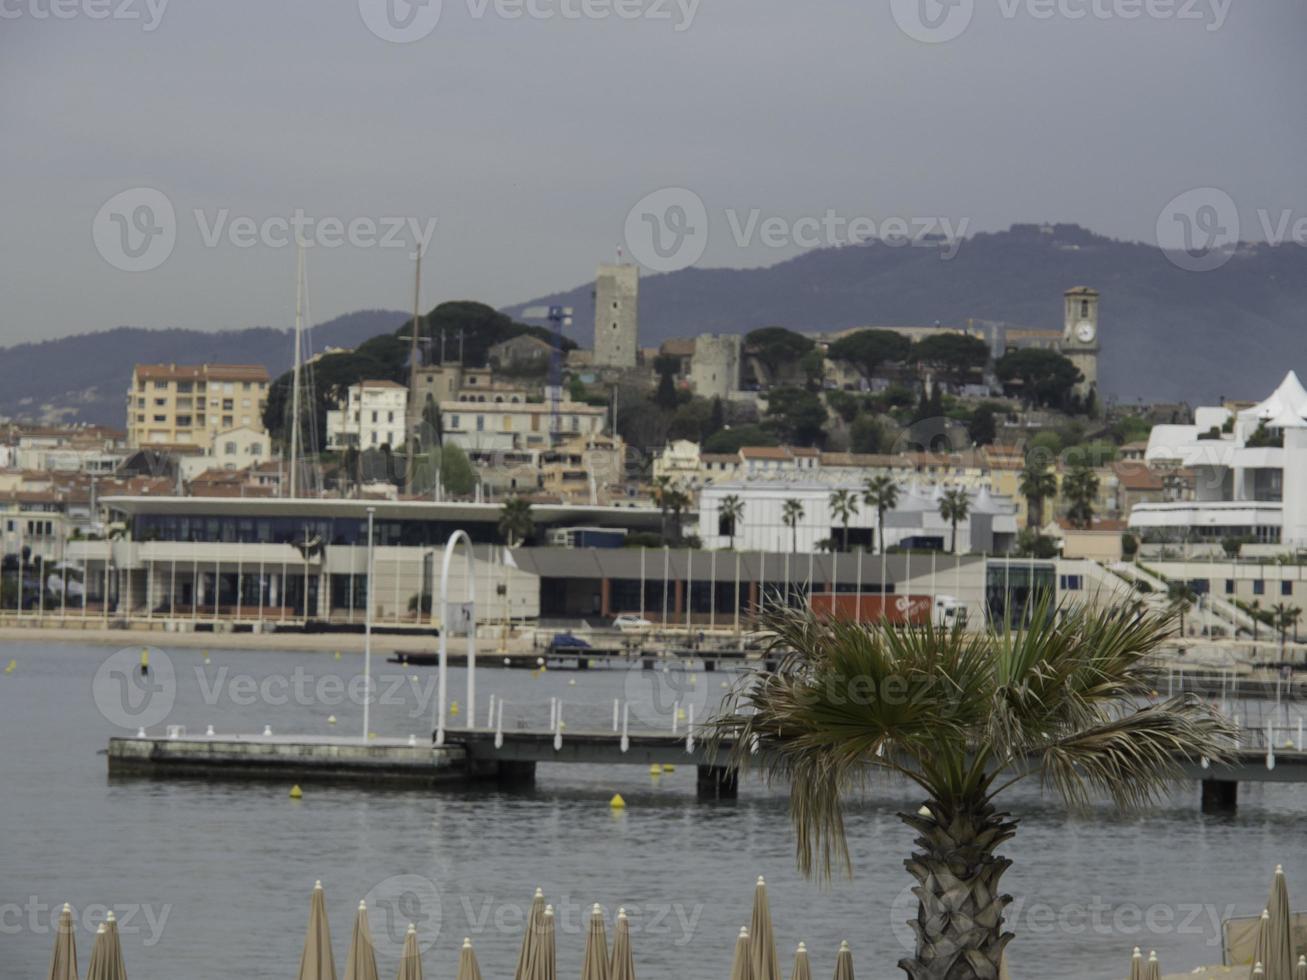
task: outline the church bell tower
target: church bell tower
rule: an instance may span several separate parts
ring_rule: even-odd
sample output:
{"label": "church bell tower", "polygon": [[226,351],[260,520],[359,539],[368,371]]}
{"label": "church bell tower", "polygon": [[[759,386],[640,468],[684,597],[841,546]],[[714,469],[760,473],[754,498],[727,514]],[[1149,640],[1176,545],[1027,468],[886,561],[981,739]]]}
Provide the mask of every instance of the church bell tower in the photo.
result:
{"label": "church bell tower", "polygon": [[1064,327],[1060,351],[1077,367],[1084,379],[1076,387],[1076,393],[1083,397],[1092,389],[1097,389],[1098,379],[1099,327],[1099,292],[1093,288],[1081,286],[1068,289],[1064,295]]}

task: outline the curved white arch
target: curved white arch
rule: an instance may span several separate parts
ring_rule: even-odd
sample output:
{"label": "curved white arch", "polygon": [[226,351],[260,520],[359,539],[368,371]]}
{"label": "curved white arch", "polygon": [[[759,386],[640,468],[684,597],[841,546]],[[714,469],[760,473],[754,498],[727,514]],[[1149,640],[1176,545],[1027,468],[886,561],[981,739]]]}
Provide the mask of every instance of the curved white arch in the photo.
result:
{"label": "curved white arch", "polygon": [[444,745],[447,696],[447,644],[449,632],[449,614],[448,585],[450,568],[456,547],[460,540],[465,544],[465,569],[468,588],[468,603],[472,611],[472,622],[468,624],[467,665],[467,728],[474,728],[476,716],[475,673],[476,650],[475,569],[471,540],[467,533],[460,529],[451,533],[444,550],[440,585],[441,621],[439,640],[438,699],[435,723],[435,745]]}

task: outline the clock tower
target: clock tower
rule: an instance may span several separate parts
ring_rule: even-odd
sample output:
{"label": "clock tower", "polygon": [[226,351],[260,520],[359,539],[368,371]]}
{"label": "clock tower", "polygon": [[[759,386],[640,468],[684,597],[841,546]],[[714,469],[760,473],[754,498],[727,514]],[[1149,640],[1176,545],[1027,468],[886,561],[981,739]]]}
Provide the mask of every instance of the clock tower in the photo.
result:
{"label": "clock tower", "polygon": [[1081,286],[1068,289],[1064,295],[1064,327],[1060,348],[1062,354],[1072,361],[1085,379],[1075,387],[1077,394],[1084,396],[1092,389],[1096,389],[1098,380],[1098,356],[1100,348],[1098,333],[1098,316],[1099,294],[1094,288]]}

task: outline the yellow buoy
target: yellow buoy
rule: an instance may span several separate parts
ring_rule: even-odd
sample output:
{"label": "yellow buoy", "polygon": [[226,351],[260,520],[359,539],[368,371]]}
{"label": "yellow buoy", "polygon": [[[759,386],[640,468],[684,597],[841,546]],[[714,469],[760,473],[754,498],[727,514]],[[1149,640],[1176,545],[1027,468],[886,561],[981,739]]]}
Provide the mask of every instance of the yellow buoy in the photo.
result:
{"label": "yellow buoy", "polygon": [[337,723],[337,719],[335,715],[330,715],[327,720],[328,724],[333,725]]}
{"label": "yellow buoy", "polygon": [[651,776],[660,776],[662,773],[662,766],[656,763],[650,766],[649,772]]}
{"label": "yellow buoy", "polygon": [[371,739],[375,739],[378,737],[376,732],[369,732],[368,734],[368,738]]}
{"label": "yellow buoy", "polygon": [[16,659],[11,659],[4,669],[4,673],[9,674],[13,672],[16,669],[17,663]]}
{"label": "yellow buoy", "polygon": [[686,720],[686,712],[684,708],[678,709],[677,714],[678,720]]}
{"label": "yellow buoy", "polygon": [[451,716],[458,716],[460,711],[459,704],[456,700],[451,703],[450,712]]}
{"label": "yellow buoy", "polygon": [[620,794],[615,794],[610,801],[610,808],[617,810],[626,809],[626,802]]}
{"label": "yellow buoy", "polygon": [[140,665],[144,667],[149,667],[149,650],[143,648],[140,657]]}
{"label": "yellow buoy", "polygon": [[336,660],[340,660],[341,658],[341,651],[337,650],[334,655],[334,659]]}
{"label": "yellow buoy", "polygon": [[664,774],[671,773],[675,772],[675,766],[672,764],[663,764],[661,768]]}
{"label": "yellow buoy", "polygon": [[291,788],[289,795],[290,799],[301,799],[303,794],[300,786],[297,784]]}

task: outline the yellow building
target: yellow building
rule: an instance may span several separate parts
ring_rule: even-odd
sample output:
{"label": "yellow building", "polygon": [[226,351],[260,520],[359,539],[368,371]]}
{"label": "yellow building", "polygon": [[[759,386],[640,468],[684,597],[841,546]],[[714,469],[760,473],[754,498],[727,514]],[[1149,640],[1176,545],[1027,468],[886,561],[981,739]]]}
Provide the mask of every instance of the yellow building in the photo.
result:
{"label": "yellow building", "polygon": [[137,364],[134,369],[127,397],[127,423],[128,443],[131,448],[190,447],[209,449],[216,433],[240,427],[264,432],[263,415],[270,380],[267,370],[259,365],[217,365]]}

